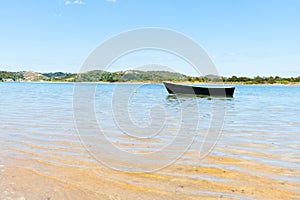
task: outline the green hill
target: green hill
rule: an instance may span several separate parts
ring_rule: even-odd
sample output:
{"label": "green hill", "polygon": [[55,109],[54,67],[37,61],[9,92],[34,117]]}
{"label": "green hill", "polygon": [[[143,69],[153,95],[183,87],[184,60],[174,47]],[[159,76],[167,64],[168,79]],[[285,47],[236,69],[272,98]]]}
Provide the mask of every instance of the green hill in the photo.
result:
{"label": "green hill", "polygon": [[179,73],[164,71],[145,71],[133,70],[114,72],[109,72],[97,70],[93,70],[95,71],[91,71],[84,73],[79,74],[75,77],[74,81],[79,82],[77,81],[84,82],[95,82],[99,81],[110,82],[117,82],[146,81],[153,81],[157,82],[162,81],[171,81],[175,80],[182,81],[186,80],[186,75],[181,74]]}
{"label": "green hill", "polygon": [[52,72],[48,73],[41,73],[29,71],[14,72],[0,71],[0,81],[49,81],[56,82],[54,81],[65,82],[131,82],[160,82],[164,81],[183,82],[221,82],[239,84],[289,84],[300,83],[300,76],[287,78],[282,78],[278,76],[272,77],[273,76],[265,77],[256,76],[252,78],[246,77],[239,77],[235,76],[229,77],[225,77],[214,75],[209,75],[198,77],[187,76],[183,74],[175,72],[165,71],[149,71],[131,70],[114,72],[110,72],[99,70],[95,70],[87,72],[75,74],[77,73]]}

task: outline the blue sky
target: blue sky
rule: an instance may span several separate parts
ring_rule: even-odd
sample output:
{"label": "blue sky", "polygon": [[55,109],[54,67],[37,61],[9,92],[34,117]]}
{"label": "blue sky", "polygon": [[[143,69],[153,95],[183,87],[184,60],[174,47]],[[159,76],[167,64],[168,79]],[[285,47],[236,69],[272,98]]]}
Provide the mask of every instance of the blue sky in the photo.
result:
{"label": "blue sky", "polygon": [[[44,72],[53,71],[78,72],[85,59],[102,42],[114,35],[128,30],[145,27],[158,27],[170,29],[183,33],[194,40],[205,49],[217,67],[220,74],[225,76],[238,75],[254,76],[261,75],[300,76],[300,0],[284,0],[280,1],[272,0],[67,0],[11,0],[1,2],[0,13],[0,70],[16,71],[29,70]],[[139,65],[137,61],[143,59],[143,54],[139,54],[135,60],[133,55],[124,62],[116,62],[121,70],[123,65]],[[157,62],[161,61],[163,56],[167,57],[163,64],[168,64],[166,60],[173,60],[164,54],[158,56],[154,52],[153,59],[157,58]],[[193,74],[192,70],[186,69],[182,70],[177,66],[178,71]],[[181,64],[173,61],[169,65]]]}

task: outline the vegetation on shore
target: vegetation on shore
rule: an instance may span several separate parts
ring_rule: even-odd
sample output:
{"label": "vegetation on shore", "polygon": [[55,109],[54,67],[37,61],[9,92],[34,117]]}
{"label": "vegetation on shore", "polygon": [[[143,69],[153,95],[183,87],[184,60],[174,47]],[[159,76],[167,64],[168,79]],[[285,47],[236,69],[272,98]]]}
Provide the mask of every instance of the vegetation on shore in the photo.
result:
{"label": "vegetation on shore", "polygon": [[239,77],[235,76],[229,77],[223,77],[214,75],[210,75],[198,77],[193,77],[178,73],[174,72],[162,71],[143,71],[133,70],[114,72],[110,72],[98,70],[90,71],[89,72],[76,74],[76,73],[53,72],[47,73],[41,73],[29,71],[15,72],[0,71],[0,81],[40,81],[63,82],[129,82],[159,82],[163,81],[184,82],[198,83],[205,82],[213,82],[211,83],[221,82],[238,84],[293,84],[300,83],[300,76],[296,77],[284,78],[277,76],[273,77],[273,76],[266,77],[256,76],[252,78],[248,77]]}

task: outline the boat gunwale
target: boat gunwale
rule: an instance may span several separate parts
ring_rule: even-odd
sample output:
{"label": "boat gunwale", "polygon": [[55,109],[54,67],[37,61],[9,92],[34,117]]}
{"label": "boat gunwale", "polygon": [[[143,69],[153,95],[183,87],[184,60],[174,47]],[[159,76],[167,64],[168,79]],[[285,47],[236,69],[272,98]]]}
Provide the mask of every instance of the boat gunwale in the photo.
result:
{"label": "boat gunwale", "polygon": [[188,85],[180,83],[177,84],[176,82],[176,84],[171,82],[168,82],[164,81],[163,84],[166,84],[164,83],[178,86],[191,87],[201,88],[208,89],[227,89],[227,88],[231,89],[235,89],[235,87],[233,86],[221,87],[223,86],[219,87],[215,87],[211,86],[213,87],[208,86],[204,86]]}

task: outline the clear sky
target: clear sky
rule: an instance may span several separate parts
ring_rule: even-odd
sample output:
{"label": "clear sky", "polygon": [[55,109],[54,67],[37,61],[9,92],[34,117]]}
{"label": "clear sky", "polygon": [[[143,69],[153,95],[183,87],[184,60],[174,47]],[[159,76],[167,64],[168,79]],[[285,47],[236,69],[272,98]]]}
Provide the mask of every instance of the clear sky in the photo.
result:
{"label": "clear sky", "polygon": [[[44,72],[53,71],[78,72],[84,61],[93,49],[111,36],[128,30],[145,27],[158,27],[172,29],[182,33],[193,39],[205,49],[217,67],[220,74],[225,76],[238,75],[254,76],[261,75],[300,76],[300,0],[283,0],[279,1],[273,0],[10,0],[6,1],[2,0],[0,8],[0,70],[16,71],[29,70]],[[177,65],[173,61],[172,65]]]}

